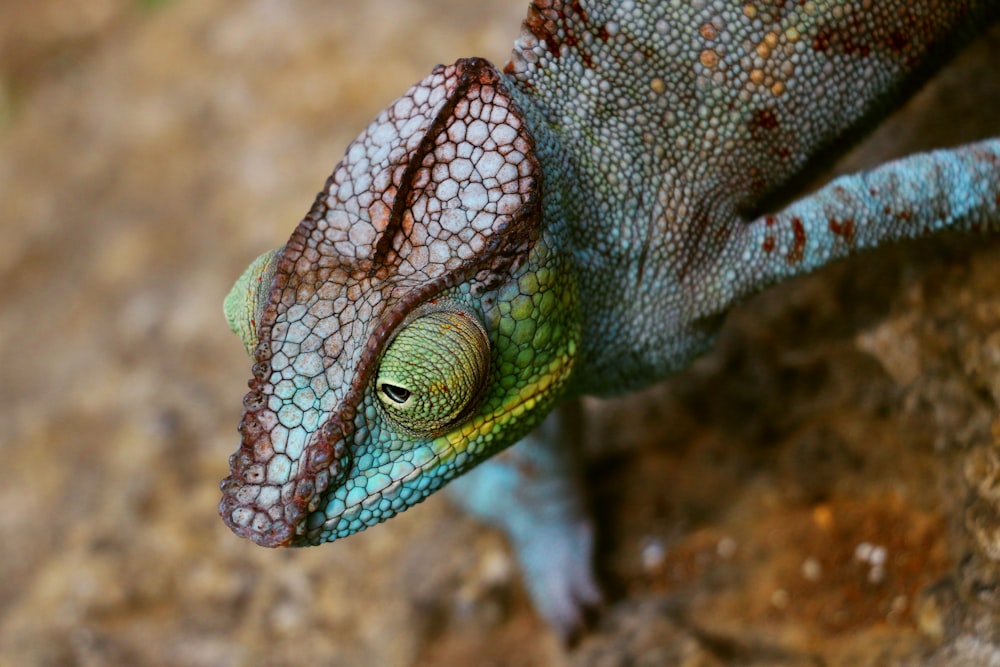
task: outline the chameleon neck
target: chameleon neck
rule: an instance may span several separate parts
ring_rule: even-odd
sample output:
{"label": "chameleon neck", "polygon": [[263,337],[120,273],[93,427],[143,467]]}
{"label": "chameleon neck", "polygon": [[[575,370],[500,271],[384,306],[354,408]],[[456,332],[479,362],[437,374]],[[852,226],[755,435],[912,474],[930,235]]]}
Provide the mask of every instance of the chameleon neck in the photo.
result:
{"label": "chameleon neck", "polygon": [[[657,187],[646,191],[639,181],[646,177],[641,170],[629,171],[628,153],[590,157],[601,161],[606,169],[594,170],[590,161],[581,161],[580,152],[567,145],[567,137],[551,108],[538,105],[535,96],[525,94],[510,82],[513,96],[524,111],[526,122],[536,141],[536,153],[542,168],[543,226],[541,241],[566,259],[575,280],[580,303],[581,343],[569,394],[610,395],[630,391],[652,383],[685,366],[713,343],[716,318],[709,323],[687,322],[681,317],[683,296],[677,283],[672,284],[654,264],[651,243],[662,243],[664,239],[649,236],[660,233],[652,228]],[[599,196],[581,196],[585,191],[596,192]],[[599,141],[593,147],[600,152]]]}
{"label": "chameleon neck", "polygon": [[[685,366],[712,343],[716,317],[709,326],[687,312],[693,288],[682,281],[689,261],[683,237],[692,225],[717,226],[735,217],[722,183],[712,184],[705,169],[687,166],[688,156],[683,150],[692,135],[690,115],[698,101],[676,99],[692,83],[682,79],[667,83],[676,55],[669,52],[678,37],[657,30],[655,18],[608,3],[589,13],[579,3],[539,2],[529,11],[561,11],[558,33],[546,33],[547,24],[531,13],[504,73],[506,85],[522,110],[534,140],[542,174],[543,224],[556,252],[567,256],[575,274],[580,299],[582,340],[571,390],[605,396],[643,387]],[[678,25],[691,25],[692,17],[677,21]],[[643,66],[635,66],[642,50]],[[708,215],[707,202],[715,203]]]}

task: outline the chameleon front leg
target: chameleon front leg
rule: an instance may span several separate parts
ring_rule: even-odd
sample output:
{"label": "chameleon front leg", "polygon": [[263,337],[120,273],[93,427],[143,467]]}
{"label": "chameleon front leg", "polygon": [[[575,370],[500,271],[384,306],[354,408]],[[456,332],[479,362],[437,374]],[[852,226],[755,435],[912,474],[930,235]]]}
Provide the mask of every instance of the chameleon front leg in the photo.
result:
{"label": "chameleon front leg", "polygon": [[698,282],[690,283],[703,297],[698,307],[700,316],[720,312],[736,301],[791,276],[807,272],[844,257],[896,241],[924,237],[942,231],[983,232],[1000,230],[1000,139],[991,139],[959,147],[912,155],[866,172],[839,177],[810,196],[803,197],[776,214],[763,216],[736,229],[713,261],[688,277]]}
{"label": "chameleon front leg", "polygon": [[569,640],[583,628],[585,610],[599,604],[602,597],[592,570],[594,538],[582,487],[579,434],[580,404],[575,400],[566,403],[548,416],[542,424],[517,444],[450,483],[447,488],[451,498],[471,514],[500,528],[506,533],[514,549],[529,592],[539,612],[564,640]]}

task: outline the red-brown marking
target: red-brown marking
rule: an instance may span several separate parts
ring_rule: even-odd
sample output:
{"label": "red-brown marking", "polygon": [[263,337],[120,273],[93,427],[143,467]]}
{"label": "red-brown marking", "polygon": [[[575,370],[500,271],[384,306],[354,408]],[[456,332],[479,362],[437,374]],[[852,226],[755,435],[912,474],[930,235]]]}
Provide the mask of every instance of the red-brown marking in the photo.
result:
{"label": "red-brown marking", "polygon": [[833,31],[829,28],[822,28],[814,37],[812,46],[814,51],[822,53],[829,50],[833,36]]}
{"label": "red-brown marking", "polygon": [[763,109],[758,109],[753,112],[751,118],[748,122],[748,128],[753,138],[757,139],[761,138],[763,131],[776,129],[780,125],[776,112],[772,109],[767,108]]}
{"label": "red-brown marking", "polygon": [[529,5],[528,15],[524,22],[524,27],[532,33],[540,42],[544,42],[550,52],[555,57],[560,57],[560,52],[559,43],[556,36],[552,22],[547,19],[540,8],[535,4]]}
{"label": "red-brown marking", "polygon": [[771,236],[767,236],[764,241],[762,247],[764,251],[769,254],[774,250],[775,244],[775,239]]}
{"label": "red-brown marking", "polygon": [[871,46],[867,44],[856,43],[853,39],[844,39],[844,46],[843,50],[846,55],[859,55],[862,57],[868,57],[871,52]]}
{"label": "red-brown marking", "polygon": [[835,50],[846,55],[859,55],[867,58],[871,53],[872,49],[870,44],[858,41],[858,36],[866,36],[866,26],[856,21],[858,25],[843,26],[837,29],[827,26],[819,30],[814,37],[812,45],[813,50],[820,53]]}
{"label": "red-brown marking", "polygon": [[[594,65],[592,54],[583,49],[579,48],[582,42],[581,37],[573,32],[578,23],[585,30],[594,31],[589,24],[589,15],[578,0],[568,3],[557,0],[535,1],[529,7],[528,15],[523,25],[536,39],[545,44],[549,52],[556,58],[561,57],[562,46],[575,49],[584,65],[592,69]],[[595,34],[605,42],[608,37],[607,32],[602,26]],[[577,15],[578,21],[571,20],[567,15],[571,12]],[[504,68],[509,74],[512,70],[512,62]],[[560,27],[564,36],[560,38]]]}
{"label": "red-brown marking", "polygon": [[895,31],[890,34],[888,41],[888,44],[891,50],[898,54],[901,54],[906,51],[910,44],[910,38],[904,33],[900,31]]}
{"label": "red-brown marking", "polygon": [[853,219],[847,218],[841,222],[835,219],[829,219],[829,228],[832,233],[843,238],[849,244],[853,245],[855,234],[855,225]]}
{"label": "red-brown marking", "polygon": [[794,239],[793,244],[787,255],[787,261],[792,264],[796,264],[802,261],[806,242],[806,234],[804,226],[800,218],[794,217],[790,220],[793,228]]}

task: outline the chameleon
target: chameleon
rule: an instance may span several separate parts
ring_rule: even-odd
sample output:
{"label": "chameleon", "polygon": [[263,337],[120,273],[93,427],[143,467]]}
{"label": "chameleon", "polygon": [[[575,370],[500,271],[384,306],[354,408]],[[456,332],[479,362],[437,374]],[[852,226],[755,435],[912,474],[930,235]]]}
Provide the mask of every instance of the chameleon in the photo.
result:
{"label": "chameleon", "polygon": [[256,258],[225,299],[225,316],[254,361],[236,450],[221,488],[220,515],[236,534],[268,547],[316,545],[349,536],[388,519],[446,486],[462,506],[507,533],[538,612],[560,636],[578,633],[602,596],[592,569],[595,533],[587,512],[573,405],[582,395],[610,396],[638,390],[683,368],[711,347],[731,306],[773,284],[880,245],[951,230],[985,234],[1000,229],[1000,141],[996,138],[901,158],[865,172],[845,175],[794,199],[804,180],[878,122],[999,12],[997,0],[767,0],[534,0],[504,67],[474,57],[439,66],[378,115],[349,147],[285,245]]}

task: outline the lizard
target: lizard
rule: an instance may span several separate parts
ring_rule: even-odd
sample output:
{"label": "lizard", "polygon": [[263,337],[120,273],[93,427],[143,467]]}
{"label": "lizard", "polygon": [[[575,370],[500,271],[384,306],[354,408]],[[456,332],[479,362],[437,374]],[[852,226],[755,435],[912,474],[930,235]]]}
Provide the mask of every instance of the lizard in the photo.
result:
{"label": "lizard", "polygon": [[710,348],[731,305],[777,282],[883,244],[954,230],[982,234],[1000,229],[1000,139],[904,157],[861,173],[845,175],[793,200],[804,174],[813,173],[899,104],[1000,9],[998,1],[883,0],[722,1],[534,0],[505,66],[470,57],[435,69],[388,107],[352,142],[286,244],[255,259],[226,296],[225,315],[254,361],[240,427],[241,441],[221,486],[220,516],[235,533],[264,546],[304,546],[334,541],[380,523],[446,486],[474,514],[501,527],[510,538],[536,609],[558,634],[572,637],[602,597],[593,572],[594,529],[587,515],[572,406],[580,396],[625,394],[667,377]]}

